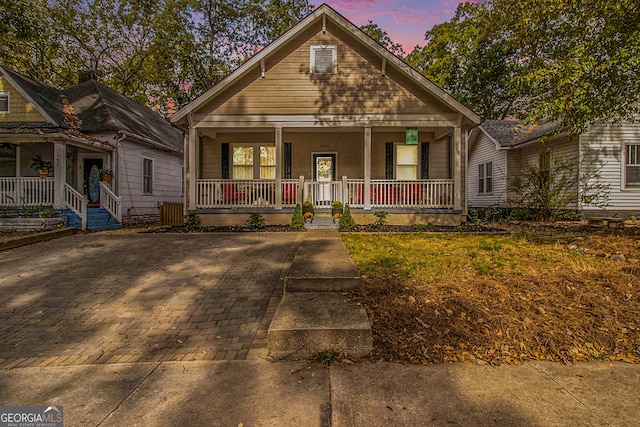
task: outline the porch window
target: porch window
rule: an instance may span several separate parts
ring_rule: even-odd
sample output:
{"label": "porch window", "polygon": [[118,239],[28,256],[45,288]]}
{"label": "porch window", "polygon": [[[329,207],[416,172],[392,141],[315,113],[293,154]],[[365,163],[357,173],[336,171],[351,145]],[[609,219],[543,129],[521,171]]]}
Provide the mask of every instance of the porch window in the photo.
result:
{"label": "porch window", "polygon": [[640,188],[640,143],[625,143],[625,183],[626,187],[631,187]]}
{"label": "porch window", "polygon": [[310,56],[311,74],[336,74],[337,54],[337,46],[310,46]]}
{"label": "porch window", "polygon": [[[275,146],[265,146],[254,145],[250,146],[236,146],[232,147],[232,179],[275,179],[276,158],[275,151]],[[258,163],[256,163],[255,159],[258,159]]]}
{"label": "porch window", "polygon": [[232,171],[232,175],[233,179],[253,179],[253,154],[254,148],[250,146],[235,146],[232,151],[232,160],[233,164]]}
{"label": "porch window", "polygon": [[396,180],[416,180],[418,176],[418,168],[419,162],[418,149],[418,145],[398,145],[396,148]]}
{"label": "porch window", "polygon": [[8,114],[9,112],[9,108],[10,104],[9,103],[10,99],[9,98],[9,92],[5,91],[0,91],[0,114]]}
{"label": "porch window", "polygon": [[275,146],[261,146],[260,149],[260,179],[275,179],[276,158],[275,151]]}
{"label": "porch window", "polygon": [[153,194],[153,160],[148,158],[143,158],[143,194]]}
{"label": "porch window", "polygon": [[487,162],[485,163],[479,164],[478,175],[478,193],[483,194],[487,194],[492,193],[492,183],[493,179],[492,172],[492,162]]}

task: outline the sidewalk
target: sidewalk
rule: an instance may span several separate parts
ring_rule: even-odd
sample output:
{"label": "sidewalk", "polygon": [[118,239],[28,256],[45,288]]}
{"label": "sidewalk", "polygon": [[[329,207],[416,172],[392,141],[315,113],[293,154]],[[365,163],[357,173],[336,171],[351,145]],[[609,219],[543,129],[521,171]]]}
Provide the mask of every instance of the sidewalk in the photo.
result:
{"label": "sidewalk", "polygon": [[486,425],[511,426],[628,426],[637,425],[640,381],[640,366],[621,363],[591,362],[571,367],[549,362],[531,363],[520,366],[482,366],[466,363],[415,366],[387,363],[358,363],[344,367],[335,366],[328,368],[305,362],[270,362],[263,360],[205,361],[65,366],[46,368],[19,368],[0,371],[0,401],[2,405],[60,405],[64,407],[65,425],[138,426],[311,426],[482,426]]}

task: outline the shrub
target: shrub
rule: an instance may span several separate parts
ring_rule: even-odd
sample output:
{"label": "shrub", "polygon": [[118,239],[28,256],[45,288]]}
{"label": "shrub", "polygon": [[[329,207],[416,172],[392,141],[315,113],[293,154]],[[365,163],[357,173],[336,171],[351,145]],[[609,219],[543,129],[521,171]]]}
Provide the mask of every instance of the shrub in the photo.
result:
{"label": "shrub", "polygon": [[188,210],[185,216],[185,220],[184,223],[185,227],[189,230],[192,230],[196,228],[200,225],[200,219],[198,215],[196,210]]}
{"label": "shrub", "polygon": [[302,213],[302,208],[300,204],[296,204],[294,211],[294,213],[291,219],[291,223],[290,224],[292,228],[297,229],[303,229],[304,227],[304,219]]}
{"label": "shrub", "polygon": [[351,214],[350,209],[348,204],[346,205],[345,205],[343,214],[340,218],[339,223],[339,229],[349,231],[355,229],[356,225],[356,223],[354,219]]}
{"label": "shrub", "polygon": [[388,212],[383,210],[378,211],[374,212],[374,217],[375,215],[376,219],[373,224],[374,227],[378,228],[382,228],[386,225],[388,217]]}
{"label": "shrub", "polygon": [[266,221],[263,215],[255,212],[250,214],[245,224],[249,227],[251,228],[260,229],[264,228],[266,225]]}

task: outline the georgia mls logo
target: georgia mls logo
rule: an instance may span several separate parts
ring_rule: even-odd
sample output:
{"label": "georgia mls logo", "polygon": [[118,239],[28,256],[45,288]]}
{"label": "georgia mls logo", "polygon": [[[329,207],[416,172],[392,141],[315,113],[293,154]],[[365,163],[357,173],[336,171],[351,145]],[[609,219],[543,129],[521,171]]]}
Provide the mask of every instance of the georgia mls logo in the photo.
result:
{"label": "georgia mls logo", "polygon": [[64,423],[63,410],[63,406],[0,406],[0,427],[62,427]]}

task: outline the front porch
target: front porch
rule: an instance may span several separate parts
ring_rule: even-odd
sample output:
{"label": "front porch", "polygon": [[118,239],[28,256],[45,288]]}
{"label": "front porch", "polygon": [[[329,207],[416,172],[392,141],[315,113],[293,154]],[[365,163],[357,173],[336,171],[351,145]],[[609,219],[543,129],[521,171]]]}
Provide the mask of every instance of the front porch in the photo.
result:
{"label": "front porch", "polygon": [[344,175],[340,181],[323,182],[319,181],[306,181],[303,175],[298,180],[283,179],[278,187],[276,180],[201,179],[196,181],[196,193],[195,208],[199,210],[220,210],[237,208],[252,209],[283,209],[292,208],[304,201],[311,201],[315,209],[331,209],[331,202],[338,201],[354,209],[371,210],[389,209],[454,210],[454,179],[412,180],[370,180],[367,188],[364,179],[349,179]]}
{"label": "front porch", "polygon": [[[25,216],[43,209],[54,210],[69,218],[69,223],[76,225],[84,230],[89,228],[90,212],[98,210],[104,211],[118,223],[122,222],[121,206],[120,199],[114,191],[114,182],[100,182],[100,169],[112,165],[112,148],[106,143],[60,134],[41,136],[14,134],[4,134],[0,140],[0,208],[4,216]],[[42,174],[30,166],[35,155],[52,163],[53,169]]]}
{"label": "front porch", "polygon": [[[99,203],[90,208],[88,196],[79,192],[66,182],[64,185],[62,203],[58,203],[58,199],[56,192],[55,178],[38,178],[20,177],[12,178],[2,177],[0,181],[0,207],[4,216],[8,216],[12,213],[19,217],[26,216],[32,211],[36,212],[50,206],[63,216],[69,217],[69,225],[85,230],[89,229],[94,230],[111,228],[115,221],[118,225],[122,222],[120,198],[111,190],[109,183],[98,182],[100,196]],[[103,218],[99,211],[106,212],[112,220]],[[91,223],[94,217],[96,224]]]}

